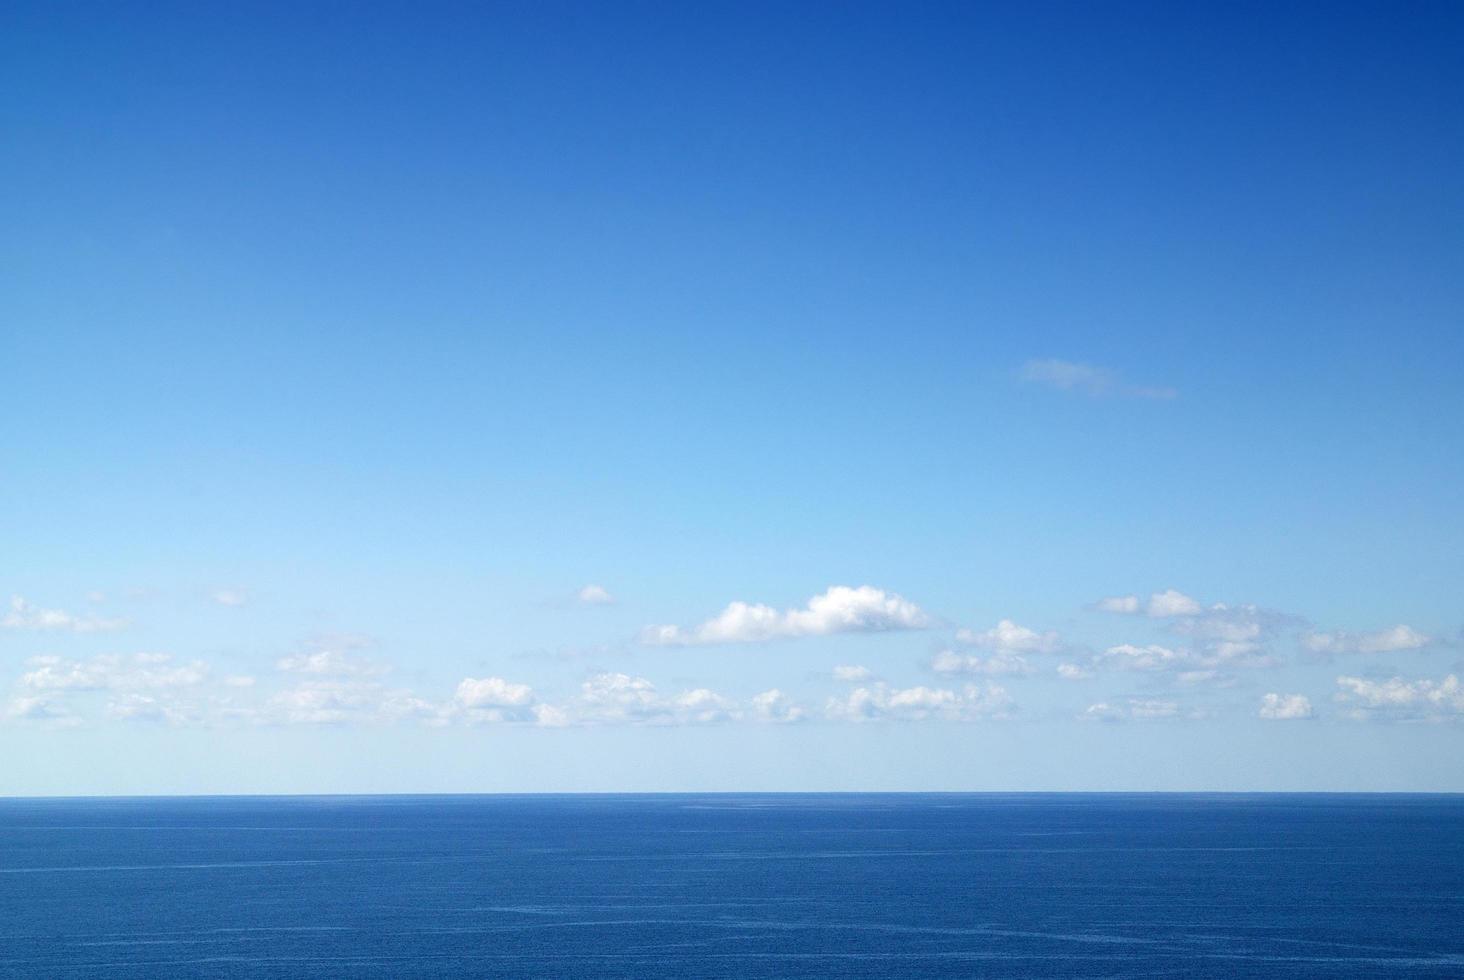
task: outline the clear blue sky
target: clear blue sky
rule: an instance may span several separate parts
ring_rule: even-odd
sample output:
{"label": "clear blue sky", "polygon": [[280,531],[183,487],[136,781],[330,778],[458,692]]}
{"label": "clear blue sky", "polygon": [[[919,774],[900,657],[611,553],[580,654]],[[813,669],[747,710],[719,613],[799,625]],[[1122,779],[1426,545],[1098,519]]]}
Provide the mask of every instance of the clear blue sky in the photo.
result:
{"label": "clear blue sky", "polygon": [[1464,9],[1456,4],[62,4],[17,2],[0,13],[0,393],[0,793],[690,789],[1464,789],[1464,59]]}

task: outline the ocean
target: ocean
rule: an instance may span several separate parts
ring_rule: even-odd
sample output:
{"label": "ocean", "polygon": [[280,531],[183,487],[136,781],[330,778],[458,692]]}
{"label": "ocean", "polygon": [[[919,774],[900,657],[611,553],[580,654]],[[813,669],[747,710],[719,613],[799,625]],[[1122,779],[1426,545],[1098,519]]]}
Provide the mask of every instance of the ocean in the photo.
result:
{"label": "ocean", "polygon": [[815,794],[0,799],[0,977],[474,977],[1464,977],[1464,797],[1415,795]]}

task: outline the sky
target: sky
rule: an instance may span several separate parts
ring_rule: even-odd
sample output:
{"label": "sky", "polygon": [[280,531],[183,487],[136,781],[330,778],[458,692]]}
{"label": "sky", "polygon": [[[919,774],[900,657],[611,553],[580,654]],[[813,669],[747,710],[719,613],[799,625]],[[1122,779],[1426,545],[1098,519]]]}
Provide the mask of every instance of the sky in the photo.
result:
{"label": "sky", "polygon": [[0,794],[770,790],[1464,790],[1464,7],[1443,3],[1291,5],[1231,3],[50,4],[20,0],[0,18]]}

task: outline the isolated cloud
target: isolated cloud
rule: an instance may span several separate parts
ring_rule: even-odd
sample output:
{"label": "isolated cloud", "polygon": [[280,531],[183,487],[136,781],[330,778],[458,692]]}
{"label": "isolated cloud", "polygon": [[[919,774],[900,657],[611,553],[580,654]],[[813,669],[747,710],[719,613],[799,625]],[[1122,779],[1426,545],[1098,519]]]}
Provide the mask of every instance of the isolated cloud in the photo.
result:
{"label": "isolated cloud", "polygon": [[860,665],[838,665],[833,668],[832,674],[835,680],[847,682],[856,682],[866,680],[874,676],[868,667]]}
{"label": "isolated cloud", "polygon": [[1261,718],[1271,720],[1301,720],[1313,717],[1312,705],[1306,696],[1299,694],[1288,694],[1268,693],[1263,696],[1258,714]]}
{"label": "isolated cloud", "polygon": [[1057,672],[1062,679],[1072,681],[1085,680],[1095,676],[1093,671],[1081,665],[1073,663],[1063,663],[1058,665]]}
{"label": "isolated cloud", "polygon": [[952,690],[920,686],[900,689],[881,684],[854,689],[847,696],[830,699],[824,712],[829,719],[852,721],[901,720],[938,720],[957,721],[1004,717],[1012,709],[1012,701],[1005,689],[996,685],[968,685],[959,693]]}
{"label": "isolated cloud", "polygon": [[590,605],[604,605],[613,604],[615,599],[607,589],[597,584],[588,584],[579,590],[576,597],[580,603]]}
{"label": "isolated cloud", "polygon": [[1408,681],[1396,676],[1386,680],[1378,681],[1352,676],[1339,676],[1336,681],[1339,689],[1335,697],[1338,702],[1352,706],[1351,716],[1359,718],[1438,719],[1464,716],[1464,686],[1456,675],[1451,674],[1438,681],[1427,679]]}
{"label": "isolated cloud", "polygon": [[9,611],[0,617],[0,629],[39,631],[60,631],[80,633],[109,632],[125,628],[127,623],[125,619],[77,615],[58,609],[43,609],[17,595],[10,598]]}
{"label": "isolated cloud", "polygon": [[642,632],[642,642],[655,645],[700,645],[724,643],[753,643],[776,639],[853,632],[874,632],[921,629],[930,624],[928,615],[913,603],[896,594],[868,586],[859,587],[833,586],[823,594],[813,597],[805,608],[780,611],[765,605],[733,602],[718,616],[697,626],[688,628],[672,625],[651,626]]}
{"label": "isolated cloud", "polygon": [[238,589],[218,589],[211,593],[212,600],[218,604],[228,607],[242,607],[248,603],[248,592]]}
{"label": "isolated cloud", "polygon": [[1088,364],[1057,359],[1027,360],[1020,372],[1021,380],[1061,391],[1073,392],[1093,397],[1120,397],[1167,400],[1177,397],[1178,391],[1171,387],[1138,386],[1126,384],[1111,370]]}
{"label": "isolated cloud", "polygon": [[1302,644],[1308,651],[1319,654],[1382,653],[1422,649],[1433,642],[1433,638],[1404,624],[1399,624],[1392,627],[1372,632],[1358,633],[1348,633],[1343,631],[1325,632],[1310,632],[1302,637]]}

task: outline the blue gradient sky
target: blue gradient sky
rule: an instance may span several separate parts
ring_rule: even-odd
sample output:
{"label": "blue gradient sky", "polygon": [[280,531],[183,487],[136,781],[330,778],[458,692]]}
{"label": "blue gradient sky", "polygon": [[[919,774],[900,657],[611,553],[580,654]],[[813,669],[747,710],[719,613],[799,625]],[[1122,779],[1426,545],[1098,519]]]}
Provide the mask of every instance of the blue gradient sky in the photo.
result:
{"label": "blue gradient sky", "polygon": [[[1464,789],[1464,651],[1464,273],[1464,12],[1456,5],[1072,4],[150,5],[9,3],[0,20],[0,599],[2,793],[569,789]],[[659,644],[647,627],[676,624],[683,639],[737,600],[778,610],[707,633],[717,642]],[[824,614],[781,615],[828,593]],[[1136,612],[1105,612],[1099,601],[1129,595]]]}

